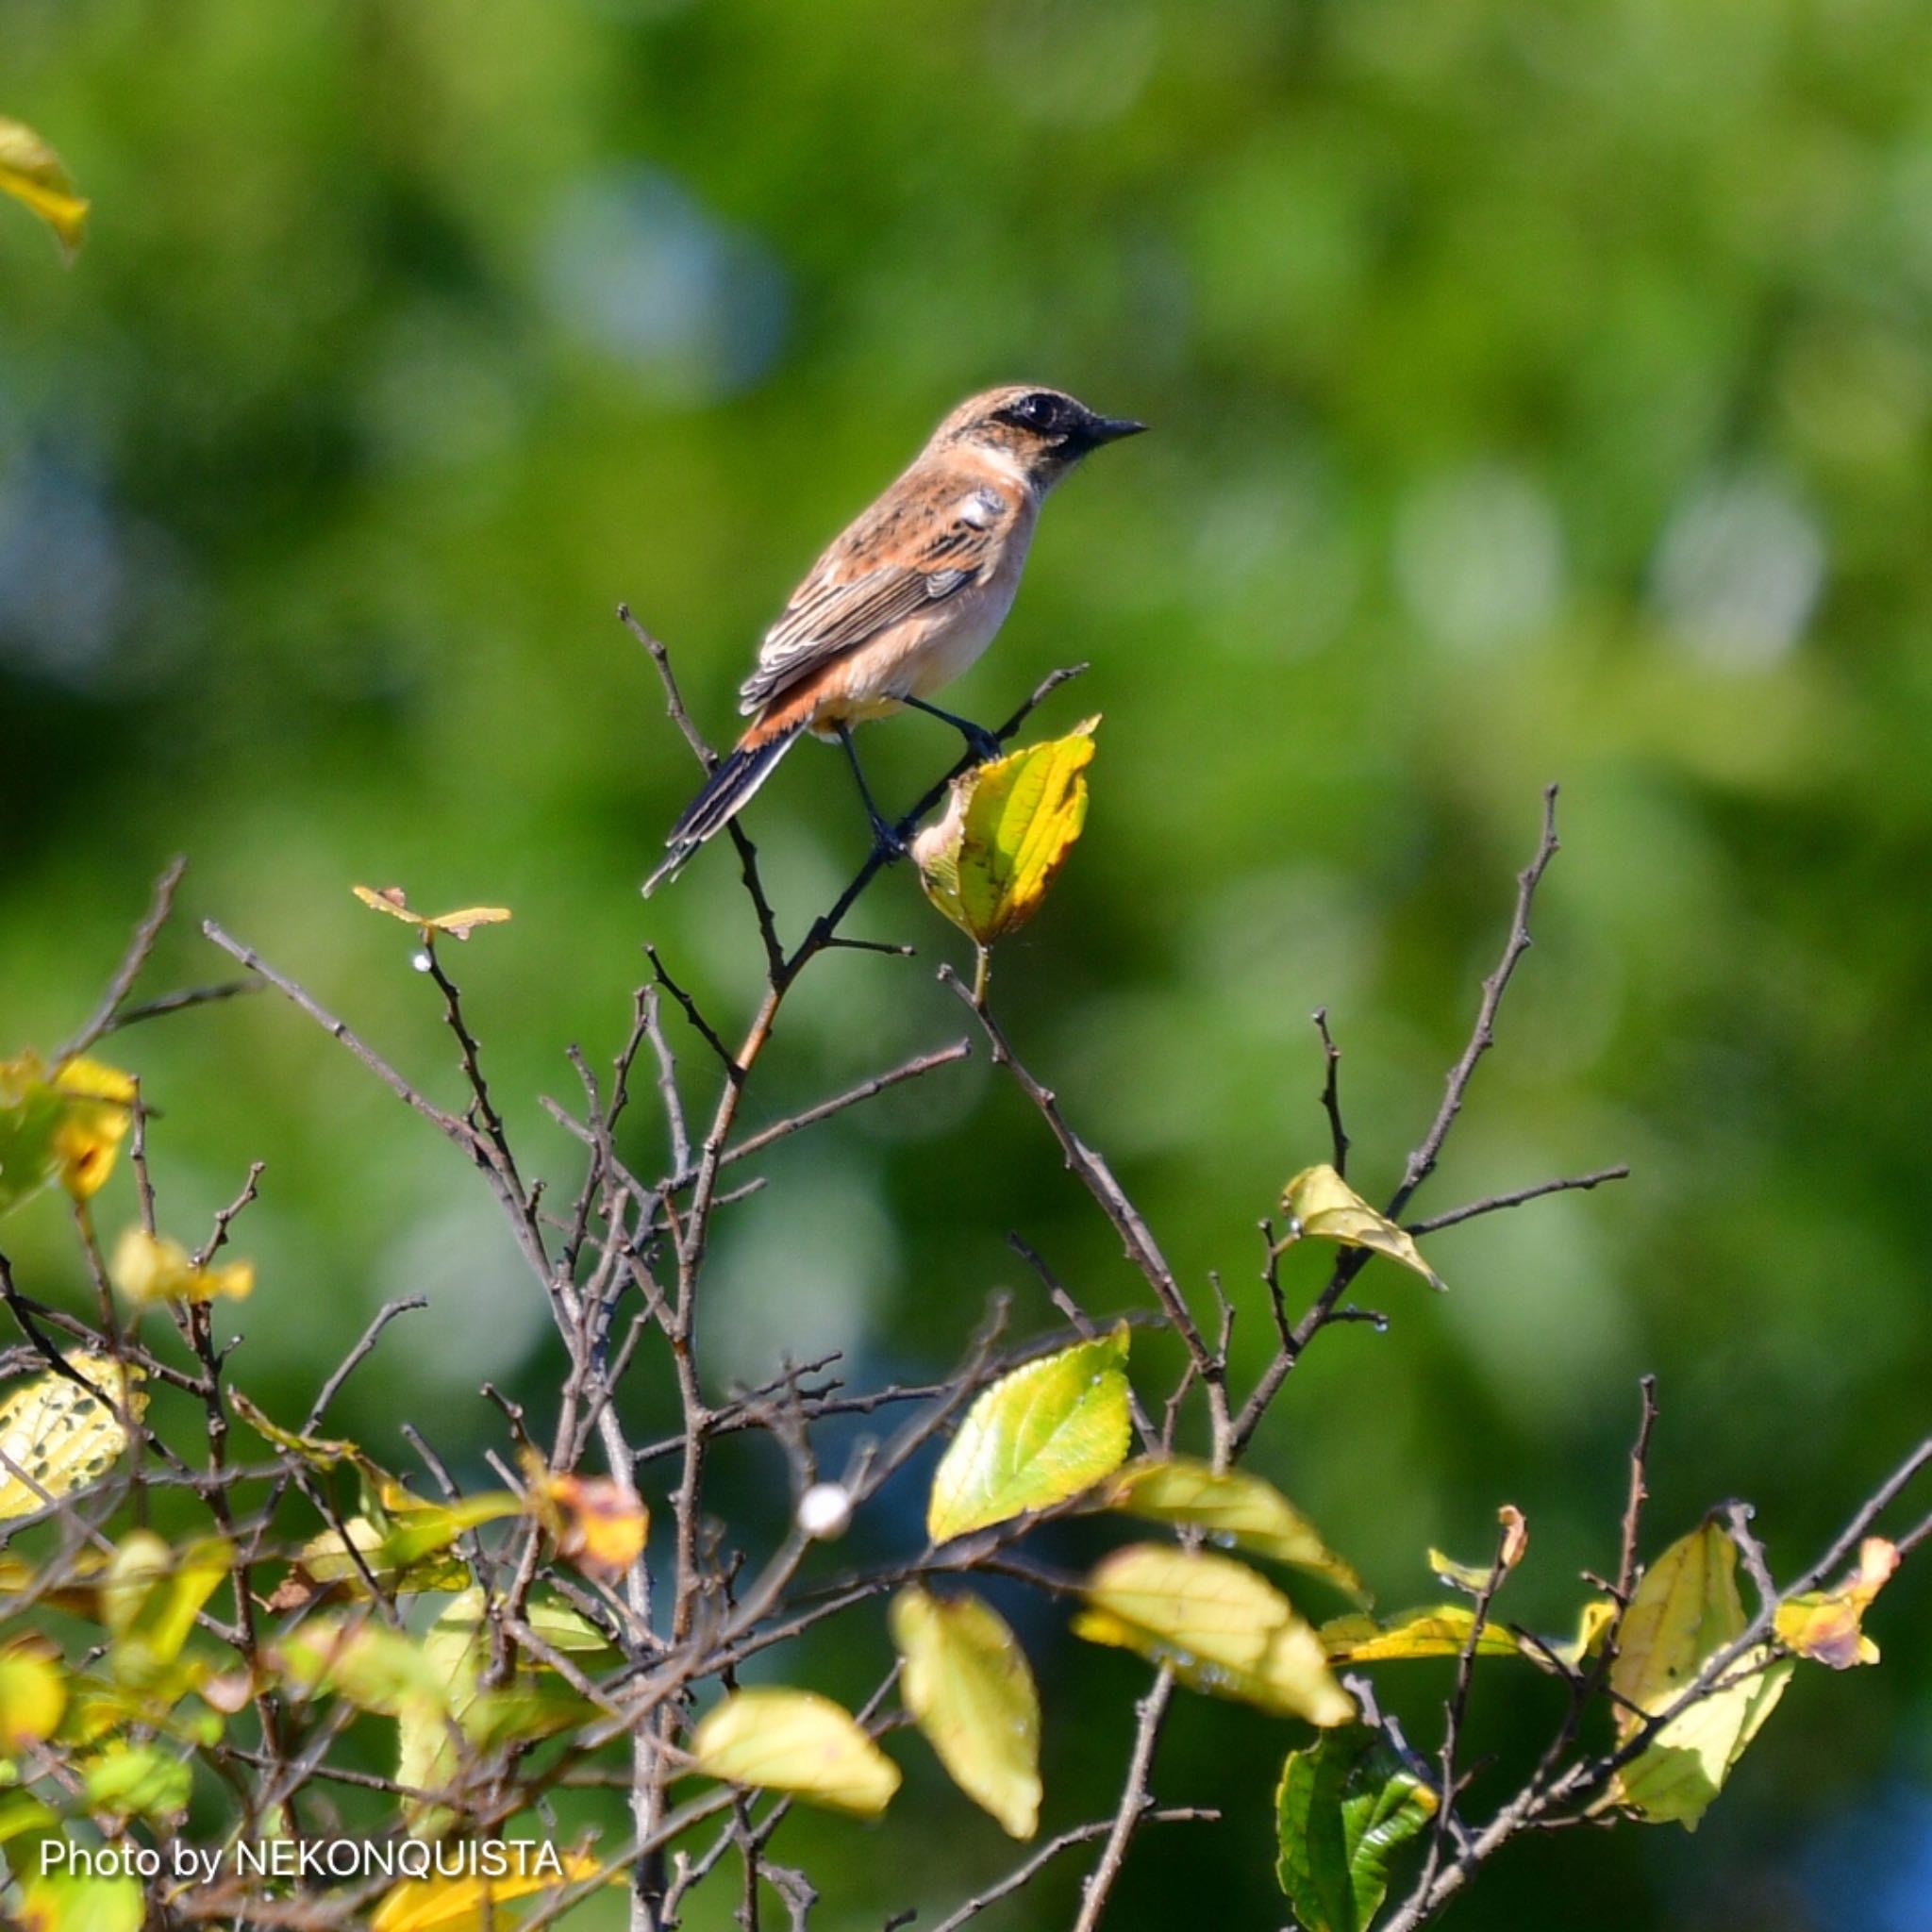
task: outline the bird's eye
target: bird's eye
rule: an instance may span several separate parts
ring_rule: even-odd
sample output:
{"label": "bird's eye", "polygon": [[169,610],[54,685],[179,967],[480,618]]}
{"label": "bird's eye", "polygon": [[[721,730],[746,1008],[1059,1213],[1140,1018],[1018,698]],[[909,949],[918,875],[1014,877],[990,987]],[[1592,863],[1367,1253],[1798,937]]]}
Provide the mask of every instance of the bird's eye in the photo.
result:
{"label": "bird's eye", "polygon": [[1059,397],[1048,392],[1035,392],[1023,397],[1013,405],[1010,412],[1019,422],[1036,430],[1049,431],[1058,426],[1060,414]]}

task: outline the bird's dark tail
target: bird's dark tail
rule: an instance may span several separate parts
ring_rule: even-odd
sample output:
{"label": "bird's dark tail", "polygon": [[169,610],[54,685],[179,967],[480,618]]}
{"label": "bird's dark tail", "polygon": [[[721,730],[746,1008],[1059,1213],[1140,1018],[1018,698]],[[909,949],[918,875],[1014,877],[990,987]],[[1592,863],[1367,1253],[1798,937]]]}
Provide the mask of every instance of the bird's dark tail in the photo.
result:
{"label": "bird's dark tail", "polygon": [[703,844],[722,830],[753,796],[806,726],[803,716],[756,741],[758,726],[717,764],[707,782],[667,836],[668,856],[643,884],[642,894],[648,898],[659,884],[675,875]]}

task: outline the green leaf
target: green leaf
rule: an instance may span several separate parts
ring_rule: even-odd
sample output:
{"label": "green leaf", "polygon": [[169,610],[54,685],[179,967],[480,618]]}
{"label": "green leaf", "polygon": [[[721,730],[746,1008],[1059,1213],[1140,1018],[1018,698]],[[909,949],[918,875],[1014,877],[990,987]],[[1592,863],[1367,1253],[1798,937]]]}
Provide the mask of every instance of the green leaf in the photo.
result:
{"label": "green leaf", "polygon": [[789,1791],[807,1802],[857,1816],[880,1815],[900,1785],[901,1774],[850,1713],[832,1701],[808,1691],[761,1687],[729,1695],[704,1719],[690,1740],[693,1766],[700,1773],[736,1785]]}
{"label": "green leaf", "polygon": [[192,1793],[192,1778],[191,1764],[152,1744],[123,1744],[112,1747],[85,1769],[84,1796],[88,1809],[126,1817],[168,1818],[186,1810]]}
{"label": "green leaf", "polygon": [[912,849],[927,896],[947,918],[983,947],[1030,920],[1084,826],[1088,795],[1083,772],[1093,757],[1095,716],[1061,739],[1038,743],[974,767],[954,781],[944,818],[921,833]]}
{"label": "green leaf", "polygon": [[1187,1552],[1163,1544],[1139,1544],[1112,1553],[1096,1567],[1084,1587],[1089,1607],[1074,1619],[1074,1632],[1088,1641],[1128,1649],[1170,1669],[1189,1687],[1325,1726],[1346,1724],[1356,1716],[1356,1705],[1330,1674],[1318,1635],[1279,1591],[1249,1567],[1222,1556]]}
{"label": "green leaf", "polygon": [[58,154],[33,129],[19,122],[0,115],[0,191],[23,203],[51,228],[70,261],[83,242],[90,204],[76,191]]}
{"label": "green leaf", "polygon": [[1124,1322],[1110,1335],[1049,1355],[1001,1378],[976,1398],[935,1474],[928,1505],[927,1532],[934,1544],[1074,1497],[1113,1473],[1125,1457],[1130,1430],[1129,1390],[1124,1368],[1130,1334]]}
{"label": "green leaf", "polygon": [[1423,1276],[1434,1288],[1441,1291],[1446,1286],[1422,1256],[1411,1237],[1356,1192],[1331,1164],[1321,1164],[1305,1169],[1288,1182],[1280,1204],[1290,1224],[1278,1247],[1283,1248],[1305,1237],[1329,1241],[1344,1246],[1368,1249],[1386,1256]]}
{"label": "green leaf", "polygon": [[894,1598],[890,1616],[892,1638],[906,1664],[900,1689],[906,1705],[956,1784],[1015,1839],[1032,1839],[1037,1829],[1041,1789],[1038,1767],[1041,1714],[1037,1690],[1024,1653],[1009,1627],[983,1599],[971,1593],[942,1599],[915,1585]]}
{"label": "green leaf", "polygon": [[127,1447],[127,1435],[108,1397],[138,1418],[147,1407],[139,1370],[122,1368],[106,1356],[76,1351],[68,1362],[87,1387],[51,1371],[19,1387],[0,1404],[0,1449],[30,1480],[0,1468],[0,1522],[35,1513],[47,1507],[47,1497],[58,1499],[87,1488],[106,1474]]}
{"label": "green leaf", "polygon": [[142,1932],[145,1915],[142,1887],[132,1877],[80,1877],[62,1874],[33,1878],[26,1884],[22,1903],[22,1923],[25,1932]]}
{"label": "green leaf", "polygon": [[1369,1600],[1356,1571],[1327,1546],[1311,1524],[1272,1484],[1243,1472],[1216,1473],[1208,1463],[1186,1457],[1137,1460],[1123,1471],[1108,1497],[1107,1507],[1145,1520],[1179,1524],[1204,1528],[1211,1542],[1241,1546],[1323,1577],[1361,1604]]}
{"label": "green leaf", "polygon": [[1387,1890],[1390,1855],[1426,1826],[1439,1809],[1438,1794],[1407,1770],[1373,1729],[1353,1726],[1326,1731],[1314,1746],[1288,1755],[1277,1794],[1280,1884],[1304,1932],[1366,1932]]}
{"label": "green leaf", "polygon": [[192,1543],[177,1554],[159,1537],[148,1531],[134,1531],[119,1544],[101,1586],[102,1616],[114,1637],[108,1662],[118,1681],[150,1686],[164,1674],[182,1650],[199,1611],[233,1568],[236,1551],[225,1539],[206,1539]]}

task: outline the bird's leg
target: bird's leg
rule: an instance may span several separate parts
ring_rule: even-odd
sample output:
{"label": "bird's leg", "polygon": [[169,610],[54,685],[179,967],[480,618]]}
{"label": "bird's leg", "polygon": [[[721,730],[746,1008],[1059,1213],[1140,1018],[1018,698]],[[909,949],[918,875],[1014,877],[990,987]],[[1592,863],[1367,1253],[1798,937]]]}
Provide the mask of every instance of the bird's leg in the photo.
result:
{"label": "bird's leg", "polygon": [[996,735],[983,726],[916,697],[907,696],[903,701],[908,706],[953,725],[963,737],[977,761],[988,762],[1004,756],[1003,744]]}
{"label": "bird's leg", "polygon": [[850,763],[871,826],[877,848],[891,860],[903,857],[908,848],[905,841],[880,811],[872,796],[857,755],[849,725],[841,721],[836,725],[837,734]]}

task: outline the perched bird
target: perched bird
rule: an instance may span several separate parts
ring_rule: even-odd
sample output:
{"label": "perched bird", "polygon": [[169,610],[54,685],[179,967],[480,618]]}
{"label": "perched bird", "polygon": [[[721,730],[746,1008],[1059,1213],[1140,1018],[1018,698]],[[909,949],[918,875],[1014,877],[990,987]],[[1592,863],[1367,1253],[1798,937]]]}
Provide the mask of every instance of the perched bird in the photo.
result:
{"label": "perched bird", "polygon": [[670,831],[667,858],[642,888],[647,895],[735,817],[803,732],[842,742],[877,839],[891,847],[897,840],[870,797],[852,742],[850,725],[910,706],[955,724],[981,758],[999,754],[991,733],[928,702],[931,695],[966,671],[985,650],[1010,610],[1044,495],[1091,450],[1144,429],[1139,422],[1103,417],[1062,391],[1020,385],[970,397],[944,419],[911,466],[825,550],[763,639],[755,670],[741,688],[741,710],[754,720]]}

